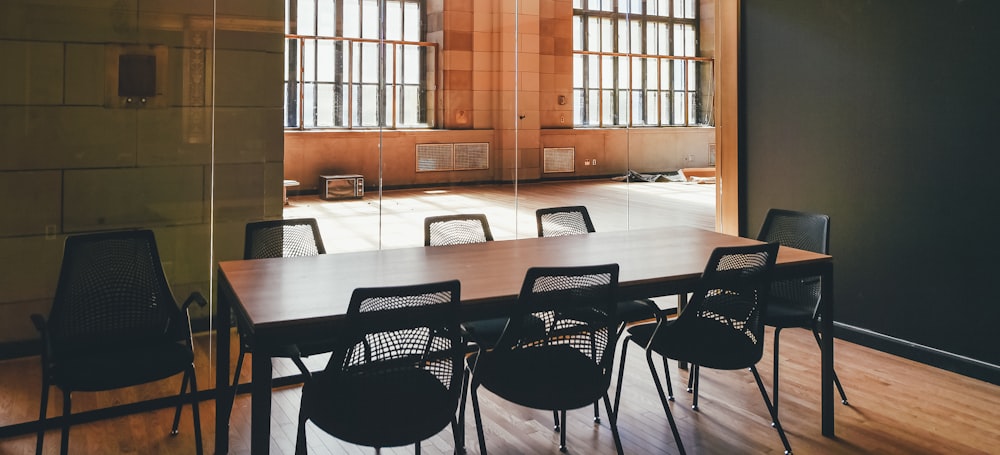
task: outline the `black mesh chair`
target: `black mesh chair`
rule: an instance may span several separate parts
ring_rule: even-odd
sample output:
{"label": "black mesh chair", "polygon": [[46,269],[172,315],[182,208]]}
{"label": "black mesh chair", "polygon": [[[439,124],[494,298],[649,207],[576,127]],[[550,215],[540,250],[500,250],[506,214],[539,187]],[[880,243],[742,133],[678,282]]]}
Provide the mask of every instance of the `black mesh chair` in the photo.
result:
{"label": "black mesh chair", "polygon": [[426,217],[424,221],[424,232],[425,246],[437,246],[478,243],[493,241],[493,237],[486,216],[482,214],[457,214]]}
{"label": "black mesh chair", "polygon": [[[585,206],[566,206],[537,209],[536,214],[538,237],[552,237],[557,236],[583,234],[597,232]],[[625,324],[655,319],[660,312],[654,301],[647,299],[618,301],[616,305],[619,319],[623,324],[619,331],[619,336]],[[670,308],[663,310],[667,316],[676,314],[676,309]]]}
{"label": "black mesh chair", "polygon": [[[551,237],[592,233],[597,231],[585,206],[562,206],[556,207],[543,208],[536,210],[536,223],[539,237]],[[625,300],[616,302],[616,308],[620,324],[618,330],[619,338],[627,324],[655,319],[660,310],[654,301],[647,299]],[[598,402],[594,404],[594,422],[600,422]],[[676,308],[663,309],[665,315],[676,315]],[[556,415],[556,428],[559,428],[559,419]]]}
{"label": "black mesh chair", "polygon": [[295,454],[306,453],[306,424],[309,420],[320,429],[344,441],[377,448],[415,444],[415,452],[420,454],[420,442],[438,433],[450,423],[458,447],[460,431],[456,426],[456,411],[462,387],[463,360],[466,352],[459,328],[458,307],[460,300],[460,283],[456,280],[444,282],[407,286],[376,288],[360,288],[354,291],[342,328],[337,330],[338,345],[324,371],[311,376],[303,387]]}
{"label": "black mesh chair", "polygon": [[[424,221],[424,240],[425,246],[440,246],[479,243],[494,241],[487,218],[484,214],[456,214],[426,217]],[[471,321],[467,321],[461,324],[467,339],[479,345],[492,347],[502,332],[507,323],[507,318],[494,318]]]}
{"label": "black mesh chair", "polygon": [[[766,311],[770,279],[779,247],[777,243],[750,246],[718,248],[712,253],[691,301],[675,320],[635,325],[628,328],[620,364],[615,408],[619,402],[627,348],[630,341],[645,347],[648,366],[680,452],[684,453],[683,445],[668,405],[668,398],[673,401],[673,393],[666,358],[690,363],[694,380],[694,403],[693,408],[697,409],[698,374],[701,367],[726,370],[750,368],[787,454],[792,452],[790,446],[755,366],[762,356],[764,343],[764,327],[763,316]],[[666,397],[656,371],[653,358],[654,354],[662,357],[668,391]]]}
{"label": "black mesh chair", "polygon": [[[314,218],[302,218],[258,221],[247,223],[245,230],[244,259],[257,259],[311,256],[326,253],[317,222]],[[288,345],[277,348],[271,356],[291,358],[301,372],[308,371],[300,357],[330,351],[327,345],[320,343],[316,345],[302,346]],[[253,341],[251,331],[237,324],[240,340],[240,350],[235,368],[232,386],[236,392],[245,355],[252,350]]]}
{"label": "black mesh chair", "polygon": [[63,391],[63,409],[61,453],[67,454],[71,416],[71,394],[78,391],[91,392],[111,390],[156,381],[183,373],[171,434],[176,434],[182,405],[191,402],[195,435],[196,453],[203,453],[191,333],[187,310],[193,302],[203,306],[208,302],[198,293],[192,293],[179,308],[164,275],[153,232],[149,230],[133,230],[70,236],[66,239],[59,279],[49,319],[35,313],[31,318],[42,337],[42,392],[36,453],[42,453],[49,387],[54,385]]}
{"label": "black mesh chair", "polygon": [[[619,270],[617,264],[576,267],[535,267],[527,271],[516,305],[512,308],[510,321],[493,350],[482,349],[467,359],[471,376],[471,393],[481,454],[487,454],[478,397],[478,390],[481,385],[501,398],[526,407],[560,412],[564,423],[566,410],[584,407],[603,398],[618,453],[623,453],[616,420],[608,395],[612,371],[618,322],[614,306]],[[566,429],[560,433],[560,449],[566,451]],[[544,330],[538,330],[536,320],[544,321]],[[464,422],[464,394],[460,419]],[[588,315],[578,320],[575,315]]]}
{"label": "black mesh chair", "polygon": [[[817,343],[822,347],[821,337],[819,333],[821,288],[823,287],[819,276],[802,279],[775,281],[771,287],[768,311],[765,317],[765,324],[774,327],[774,334],[772,394],[776,414],[778,409],[779,397],[779,338],[782,328],[810,328]],[[767,242],[776,242],[784,246],[825,254],[829,252],[830,218],[826,215],[778,209],[769,209],[757,238]],[[847,405],[848,401],[844,389],[834,371],[834,380],[843,404]]]}

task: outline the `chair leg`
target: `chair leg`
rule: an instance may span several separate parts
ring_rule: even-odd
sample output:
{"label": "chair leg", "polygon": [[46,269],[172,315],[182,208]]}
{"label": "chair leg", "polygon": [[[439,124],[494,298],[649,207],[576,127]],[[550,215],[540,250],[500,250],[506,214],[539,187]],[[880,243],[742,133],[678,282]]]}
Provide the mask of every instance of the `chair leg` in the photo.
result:
{"label": "chair leg", "polygon": [[700,366],[694,363],[691,367],[689,374],[693,375],[693,394],[692,409],[696,411],[698,410],[698,402],[699,394],[698,394],[700,379]]}
{"label": "chair leg", "polygon": [[[647,361],[653,381],[670,425],[673,436],[678,447],[678,451],[682,455],[686,454],[681,439],[671,412],[662,386],[658,377],[652,357],[652,351],[647,350],[646,353]],[[666,380],[669,381],[669,371],[666,371],[665,376]]]}
{"label": "chair leg", "polygon": [[617,455],[623,455],[622,445],[617,426],[617,413],[612,409],[609,396],[605,393],[603,399],[613,436],[616,446]]}
{"label": "chair leg", "polygon": [[[559,450],[564,453],[567,451],[566,440],[566,431],[560,431],[560,445]],[[562,421],[565,425],[567,410],[561,410],[560,412]]]}
{"label": "chair leg", "polygon": [[781,425],[775,408],[773,407],[759,374],[755,366],[751,366],[750,370],[754,376],[756,382],[763,399],[767,407],[772,419],[773,425],[777,430],[780,438],[785,449],[785,454],[789,455],[792,453],[790,445]]}
{"label": "chair leg", "polygon": [[468,367],[464,368],[462,387],[459,405],[458,422],[456,428],[456,453],[466,453],[465,440],[465,417],[466,399],[469,388],[469,382],[471,373]]}
{"label": "chair leg", "polygon": [[36,455],[41,455],[43,447],[45,432],[45,426],[48,402],[49,389],[50,387],[46,380],[43,380],[41,400],[40,406],[39,427],[36,444]]}
{"label": "chair leg", "polygon": [[627,350],[631,340],[630,336],[624,339],[621,350],[621,358],[619,362],[618,376],[615,395],[614,408],[614,413],[617,414],[620,404],[625,363],[627,355]]}
{"label": "chair leg", "polygon": [[193,363],[189,368],[191,402],[193,417],[193,422],[197,455],[202,455],[203,453],[202,433],[200,419],[199,401],[197,398],[198,390],[194,368],[195,368]]}
{"label": "chair leg", "polygon": [[479,440],[480,450],[480,455],[486,455],[487,451],[486,448],[485,439],[477,392],[478,384],[473,384],[471,388],[471,394],[475,420],[476,420],[477,434]]}
{"label": "chair leg", "polygon": [[71,392],[63,390],[63,420],[60,451],[61,455],[67,455],[68,449],[70,425],[71,403]]}
{"label": "chair leg", "polygon": [[306,455],[307,451],[306,436],[306,430],[307,416],[305,415],[303,407],[300,407],[300,410],[298,418],[298,425],[296,437],[295,455]]}
{"label": "chair leg", "polygon": [[183,376],[180,390],[178,394],[179,401],[175,411],[172,426],[170,433],[171,436],[176,436],[179,432],[178,430],[181,411],[183,406],[183,400],[180,400],[183,396],[187,388],[187,384],[189,379],[189,372],[185,371]]}
{"label": "chair leg", "polygon": [[420,442],[416,442],[414,445],[414,454],[416,455],[420,455]]}
{"label": "chair leg", "polygon": [[663,357],[663,368],[666,373],[667,377],[666,386],[667,386],[668,400],[674,401],[674,395],[672,386],[672,382],[669,378],[669,370],[668,359],[665,357]]}
{"label": "chair leg", "polygon": [[460,434],[462,433],[459,427],[457,416],[451,421],[454,443],[454,449],[453,453],[456,455],[465,454],[463,443],[465,438]]}
{"label": "chair leg", "polygon": [[593,408],[594,406],[594,423],[598,425],[601,421],[600,417],[600,413],[599,402],[595,402]]}
{"label": "chair leg", "polygon": [[560,423],[561,422],[558,411],[553,411],[554,428],[553,426],[553,428],[555,432],[560,432],[562,431]]}
{"label": "chair leg", "polygon": [[[838,377],[834,369],[833,374],[834,381],[842,400],[842,404],[848,405],[849,403],[844,390]],[[814,323],[812,328],[813,334],[816,341],[822,352],[822,341],[818,329]]]}
{"label": "chair leg", "polygon": [[[779,340],[781,327],[775,327],[773,349],[773,364],[772,387],[772,397],[775,414],[777,416],[779,409]],[[774,426],[775,422],[772,422],[772,426]]]}

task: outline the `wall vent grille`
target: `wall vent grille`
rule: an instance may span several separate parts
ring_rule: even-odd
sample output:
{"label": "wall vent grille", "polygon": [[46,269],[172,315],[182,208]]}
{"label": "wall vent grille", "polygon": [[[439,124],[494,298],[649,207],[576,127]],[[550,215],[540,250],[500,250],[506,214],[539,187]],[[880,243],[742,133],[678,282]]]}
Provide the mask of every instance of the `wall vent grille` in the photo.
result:
{"label": "wall vent grille", "polygon": [[575,147],[543,148],[543,173],[552,173],[575,172]]}
{"label": "wall vent grille", "polygon": [[483,170],[489,168],[489,143],[454,143],[454,166],[455,170]]}
{"label": "wall vent grille", "polygon": [[417,144],[416,149],[416,169],[418,172],[427,171],[443,171],[452,170],[454,166],[453,159],[453,144]]}
{"label": "wall vent grille", "polygon": [[434,171],[471,170],[480,170],[489,169],[489,143],[457,143],[453,144],[416,144],[416,160],[418,172]]}

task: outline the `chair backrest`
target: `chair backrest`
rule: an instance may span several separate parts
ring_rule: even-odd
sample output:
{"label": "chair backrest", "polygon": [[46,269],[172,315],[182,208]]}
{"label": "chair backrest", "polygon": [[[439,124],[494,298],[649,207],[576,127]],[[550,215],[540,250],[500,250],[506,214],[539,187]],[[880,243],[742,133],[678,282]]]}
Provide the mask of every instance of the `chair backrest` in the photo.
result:
{"label": "chair backrest", "polygon": [[677,360],[688,360],[703,366],[720,369],[734,369],[747,368],[757,363],[762,356],[764,344],[764,323],[763,316],[766,307],[771,278],[779,247],[777,242],[750,246],[716,248],[711,255],[694,296],[673,323],[671,329],[685,334],[684,338],[690,345],[695,358]]}
{"label": "chair backrest", "polygon": [[[776,242],[781,245],[828,255],[830,234],[830,219],[827,215],[771,208],[768,212],[756,239],[767,242]],[[793,305],[804,310],[816,311],[821,295],[821,282],[819,276],[801,279],[774,281],[771,287],[771,296],[785,304]]]}
{"label": "chair backrest", "polygon": [[486,216],[482,214],[456,214],[450,215],[426,217],[424,221],[424,234],[425,246],[437,246],[476,243],[494,241]]}
{"label": "chair backrest", "polygon": [[[351,389],[358,393],[370,393],[371,397],[356,397],[377,409],[388,394],[374,384],[396,390],[428,390],[417,386],[431,384],[435,392],[446,391],[432,396],[446,396],[448,403],[427,403],[427,398],[411,400],[451,410],[444,416],[453,416],[461,394],[464,356],[466,352],[459,326],[460,284],[458,280],[415,285],[355,289],[344,319],[343,330],[338,330],[338,344],[325,370],[324,379],[335,387],[339,384],[365,384]],[[414,434],[415,429],[403,427],[374,429],[370,436],[352,435],[354,442],[374,446],[395,446],[419,441],[435,434]],[[408,415],[421,415],[421,410],[412,410]],[[426,416],[442,414],[426,412]]]}
{"label": "chair backrest", "polygon": [[536,210],[536,217],[538,237],[547,237],[591,233],[596,231],[588,212],[586,206],[565,206],[557,207],[543,208]]}
{"label": "chair backrest", "polygon": [[510,320],[493,351],[541,349],[557,346],[568,348],[567,352],[575,352],[581,354],[603,370],[606,380],[610,381],[618,324],[615,302],[618,287],[619,269],[618,264],[565,267],[534,267],[527,270],[516,305],[512,309]]}
{"label": "chair backrest", "polygon": [[174,298],[163,271],[153,232],[149,230],[132,230],[76,235],[66,238],[59,280],[47,324],[54,358],[108,346],[116,347],[153,342],[190,340],[190,327]]}
{"label": "chair backrest", "polygon": [[268,220],[247,223],[245,235],[244,259],[309,256],[326,253],[316,219],[312,218]]}

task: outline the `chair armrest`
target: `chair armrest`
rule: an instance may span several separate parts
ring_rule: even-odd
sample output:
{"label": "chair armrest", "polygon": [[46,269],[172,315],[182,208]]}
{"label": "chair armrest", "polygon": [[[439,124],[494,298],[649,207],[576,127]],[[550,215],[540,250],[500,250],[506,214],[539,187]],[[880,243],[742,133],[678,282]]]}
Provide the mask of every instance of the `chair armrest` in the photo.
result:
{"label": "chair armrest", "polygon": [[189,307],[192,303],[197,303],[201,307],[205,307],[208,302],[200,292],[195,291],[186,299],[182,306],[182,311],[187,311]]}
{"label": "chair armrest", "polygon": [[39,314],[31,314],[30,318],[33,324],[38,331],[44,335],[47,331],[47,327],[46,322],[43,316]]}
{"label": "chair armrest", "polygon": [[290,358],[293,362],[298,368],[305,377],[307,381],[312,378],[312,374],[302,361],[302,356],[300,350],[297,345],[293,344],[285,347]]}

